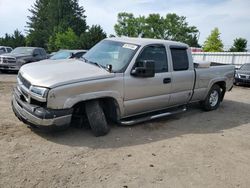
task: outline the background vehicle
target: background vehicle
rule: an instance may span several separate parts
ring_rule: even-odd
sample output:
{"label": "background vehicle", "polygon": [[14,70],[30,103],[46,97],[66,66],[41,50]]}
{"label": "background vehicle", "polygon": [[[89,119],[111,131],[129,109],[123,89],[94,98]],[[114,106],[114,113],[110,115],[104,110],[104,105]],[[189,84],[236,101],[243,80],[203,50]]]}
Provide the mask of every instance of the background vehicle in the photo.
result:
{"label": "background vehicle", "polygon": [[88,50],[61,50],[57,52],[52,55],[49,59],[53,60],[64,59],[77,58],[77,59],[83,56],[87,51]]}
{"label": "background vehicle", "polygon": [[237,70],[236,69],[235,76],[235,80],[234,82],[236,85],[241,84],[250,84],[250,63],[247,63],[243,65]]}
{"label": "background vehicle", "polygon": [[4,71],[5,70],[9,70],[18,71],[22,65],[33,62],[39,61],[47,58],[47,56],[46,52],[43,48],[33,47],[16,47],[11,53],[5,54],[1,54],[0,57],[0,70]]}
{"label": "background vehicle", "polygon": [[113,121],[125,125],[129,125],[185,111],[187,103],[199,102],[206,111],[214,110],[218,108],[224,97],[226,91],[230,90],[233,86],[234,74],[234,66],[229,65],[215,66],[207,66],[207,68],[200,68],[199,64],[194,68],[191,52],[187,45],[179,42],[151,39],[123,38],[113,38],[103,40],[91,49],[79,60],[63,60],[59,63],[55,61],[40,62],[22,67],[18,75],[18,84],[14,91],[12,104],[13,110],[18,118],[29,125],[41,127],[66,127],[72,124],[82,124],[87,119],[95,136],[99,136],[107,134],[110,130],[107,120]]}
{"label": "background vehicle", "polygon": [[13,50],[11,47],[1,46],[0,47],[0,54],[9,53]]}

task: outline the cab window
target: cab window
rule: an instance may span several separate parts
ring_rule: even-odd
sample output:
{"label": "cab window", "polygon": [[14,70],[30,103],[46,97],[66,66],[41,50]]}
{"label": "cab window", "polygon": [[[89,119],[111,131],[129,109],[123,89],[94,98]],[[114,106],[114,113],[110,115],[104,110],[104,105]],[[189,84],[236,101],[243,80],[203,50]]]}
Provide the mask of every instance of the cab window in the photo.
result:
{"label": "cab window", "polygon": [[141,53],[138,57],[136,62],[141,62],[145,60],[151,60],[155,62],[155,72],[157,73],[166,72],[168,71],[168,67],[167,56],[165,46],[161,45],[151,45],[153,46],[149,46],[145,47]]}

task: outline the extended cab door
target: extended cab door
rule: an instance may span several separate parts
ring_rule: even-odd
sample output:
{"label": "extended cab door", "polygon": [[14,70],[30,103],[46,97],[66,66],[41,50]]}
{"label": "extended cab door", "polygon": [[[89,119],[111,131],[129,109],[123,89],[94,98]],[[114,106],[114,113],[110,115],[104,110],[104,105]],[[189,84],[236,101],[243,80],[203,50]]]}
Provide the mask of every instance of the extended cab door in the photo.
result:
{"label": "extended cab door", "polygon": [[177,46],[171,47],[170,45],[170,51],[172,63],[172,87],[170,101],[169,105],[171,106],[180,105],[187,103],[191,97],[194,83],[195,75],[193,68],[191,55],[188,51],[188,48],[183,46]]}
{"label": "extended cab door", "polygon": [[155,76],[147,78],[139,77],[134,76],[130,74],[125,76],[124,84],[124,100],[125,116],[128,116],[150,111],[158,110],[159,109],[166,108],[169,102],[170,97],[171,85],[171,73],[169,72],[167,55],[166,48],[163,44],[157,44],[155,45],[150,45],[143,48],[137,58],[133,67],[131,71],[138,66],[139,62],[146,60],[151,60],[155,62]]}

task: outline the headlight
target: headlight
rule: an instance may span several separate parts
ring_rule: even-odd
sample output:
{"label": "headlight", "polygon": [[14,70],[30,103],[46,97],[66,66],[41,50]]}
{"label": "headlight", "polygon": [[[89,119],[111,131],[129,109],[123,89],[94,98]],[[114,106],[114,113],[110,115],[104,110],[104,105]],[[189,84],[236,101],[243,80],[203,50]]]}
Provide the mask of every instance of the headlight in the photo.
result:
{"label": "headlight", "polygon": [[48,89],[43,87],[33,86],[30,87],[30,92],[36,96],[42,98],[46,98],[47,97]]}

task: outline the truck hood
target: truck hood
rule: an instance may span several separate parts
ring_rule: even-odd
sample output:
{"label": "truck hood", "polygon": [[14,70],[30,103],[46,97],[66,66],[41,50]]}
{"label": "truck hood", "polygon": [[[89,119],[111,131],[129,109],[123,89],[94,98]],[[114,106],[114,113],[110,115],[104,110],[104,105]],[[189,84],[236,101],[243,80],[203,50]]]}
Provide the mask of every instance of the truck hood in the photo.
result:
{"label": "truck hood", "polygon": [[9,58],[9,57],[18,59],[21,58],[28,58],[32,57],[32,55],[26,54],[22,54],[8,53],[4,53],[6,54],[1,54],[0,57],[5,57]]}
{"label": "truck hood", "polygon": [[107,71],[97,66],[83,62],[83,61],[72,59],[67,60],[45,60],[43,61],[25,65],[21,67],[19,73],[33,85],[45,87],[49,88],[53,88],[62,85],[79,82],[83,81],[87,81],[106,78],[114,77],[114,73],[110,73]]}

